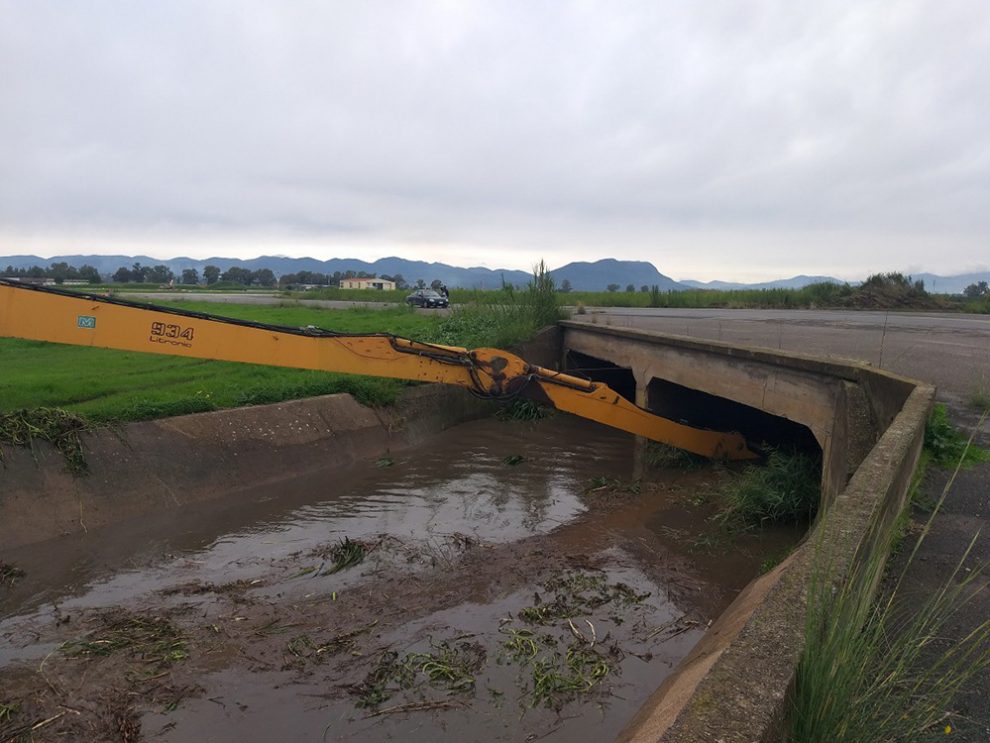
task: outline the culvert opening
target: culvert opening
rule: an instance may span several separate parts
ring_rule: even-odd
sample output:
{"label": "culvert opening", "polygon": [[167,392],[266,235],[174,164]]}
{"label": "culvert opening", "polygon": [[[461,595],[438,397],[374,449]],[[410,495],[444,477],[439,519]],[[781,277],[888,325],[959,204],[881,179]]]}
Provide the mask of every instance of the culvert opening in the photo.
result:
{"label": "culvert opening", "polygon": [[718,430],[730,430],[740,432],[751,442],[757,445],[797,451],[817,458],[821,456],[821,449],[811,430],[804,425],[735,401],[654,377],[647,388],[647,407],[654,412],[667,418],[696,427]]}
{"label": "culvert opening", "polygon": [[636,392],[636,381],[631,369],[619,366],[609,361],[571,350],[566,353],[565,364],[567,372],[606,384],[627,400],[635,404]]}

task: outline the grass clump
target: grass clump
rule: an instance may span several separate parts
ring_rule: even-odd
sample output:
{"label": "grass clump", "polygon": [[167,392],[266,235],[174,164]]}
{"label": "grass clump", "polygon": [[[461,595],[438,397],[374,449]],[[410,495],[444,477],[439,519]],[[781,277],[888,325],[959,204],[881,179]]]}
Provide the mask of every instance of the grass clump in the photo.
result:
{"label": "grass clump", "polygon": [[500,407],[495,416],[499,421],[535,421],[550,417],[555,413],[555,409],[548,407],[527,399],[517,398],[510,403]]}
{"label": "grass clump", "polygon": [[61,652],[70,657],[107,657],[123,651],[158,669],[163,668],[189,657],[185,637],[167,618],[147,615],[139,615],[124,611],[111,611],[100,616],[100,627],[89,632],[80,639],[65,642],[59,648]]}
{"label": "grass clump", "polygon": [[472,302],[456,310],[439,322],[430,341],[446,345],[464,346],[469,348],[488,347],[507,348],[530,338],[541,328],[555,324],[565,316],[553,278],[542,260],[534,269],[533,278],[525,289],[519,291],[508,285],[500,291],[476,293]]}
{"label": "grass clump", "polygon": [[966,401],[968,407],[978,412],[985,412],[990,411],[990,390],[985,386],[981,386],[972,390],[968,395]]}
{"label": "grass clump", "polygon": [[311,575],[315,578],[321,575],[331,575],[362,563],[369,553],[376,547],[378,543],[370,543],[345,537],[335,543],[318,547],[312,550],[307,554],[322,560],[320,566],[308,566],[292,577],[300,577],[304,575]]}
{"label": "grass clump", "polygon": [[924,446],[934,464],[941,467],[954,467],[958,465],[965,468],[981,462],[990,461],[990,452],[972,444],[949,420],[947,408],[944,404],[936,404],[933,408],[925,429]]}
{"label": "grass clump", "polygon": [[[70,472],[78,476],[85,474],[88,470],[79,434],[92,428],[92,424],[82,417],[58,408],[39,407],[31,409],[23,409],[5,413],[0,412],[0,443],[31,448],[36,440],[46,441],[53,445],[62,455]],[[3,450],[0,446],[0,462],[3,462]]]}
{"label": "grass clump", "polygon": [[726,525],[743,528],[778,523],[798,523],[810,521],[816,515],[820,492],[820,467],[814,459],[801,453],[791,453],[773,449],[763,465],[750,465],[723,488],[722,495],[724,505],[716,519]]}
{"label": "grass clump", "polygon": [[[845,582],[837,585],[829,576],[831,566],[825,565],[814,572],[808,598],[805,647],[798,669],[788,739],[793,743],[814,743],[841,740],[853,743],[922,741],[953,732],[949,711],[957,693],[990,667],[990,619],[984,619],[960,639],[949,640],[960,612],[979,592],[988,590],[981,570],[966,567],[979,534],[973,537],[951,572],[922,598],[912,595],[906,576],[951,488],[965,458],[964,450],[957,460],[956,467],[934,507],[896,581],[880,600],[874,601],[869,587],[880,583],[888,550],[876,549]],[[898,538],[893,528],[887,537],[888,545]]]}
{"label": "grass clump", "polygon": [[646,446],[645,461],[649,466],[659,469],[669,469],[696,470],[710,465],[710,460],[704,457],[686,451],[664,443],[649,441]]}
{"label": "grass clump", "polygon": [[21,579],[26,575],[24,571],[13,565],[0,560],[0,586],[12,587]]}

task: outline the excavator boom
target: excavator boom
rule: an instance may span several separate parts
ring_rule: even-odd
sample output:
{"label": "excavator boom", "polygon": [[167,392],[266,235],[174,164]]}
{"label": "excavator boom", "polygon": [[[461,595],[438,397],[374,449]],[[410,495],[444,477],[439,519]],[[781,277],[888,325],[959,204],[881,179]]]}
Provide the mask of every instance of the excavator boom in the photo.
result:
{"label": "excavator boom", "polygon": [[535,366],[508,352],[485,348],[475,350],[420,342],[386,334],[344,334],[312,327],[300,328],[281,327],[156,306],[143,305],[113,298],[33,286],[0,279],[0,336],[104,348],[363,375],[457,385],[485,398],[506,399],[521,395],[598,422],[708,457],[727,459],[756,459],[741,435],[694,428],[660,417],[627,401],[606,385]]}

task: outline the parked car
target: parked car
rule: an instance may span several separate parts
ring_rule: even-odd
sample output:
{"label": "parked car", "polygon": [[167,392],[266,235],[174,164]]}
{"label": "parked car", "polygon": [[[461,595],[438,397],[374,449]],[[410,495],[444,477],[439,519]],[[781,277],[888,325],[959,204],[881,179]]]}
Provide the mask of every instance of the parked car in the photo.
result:
{"label": "parked car", "polygon": [[449,306],[449,300],[445,297],[432,289],[424,289],[415,291],[406,297],[406,302],[411,305],[426,308],[445,308]]}

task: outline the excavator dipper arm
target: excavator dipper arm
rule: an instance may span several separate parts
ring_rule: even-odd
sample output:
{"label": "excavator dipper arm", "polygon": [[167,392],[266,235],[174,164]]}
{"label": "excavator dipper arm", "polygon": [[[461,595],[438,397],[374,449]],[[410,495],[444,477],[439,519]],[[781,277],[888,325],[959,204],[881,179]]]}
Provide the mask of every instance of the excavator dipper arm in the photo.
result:
{"label": "excavator dipper arm", "polygon": [[501,399],[522,396],[550,404],[555,408],[704,456],[725,459],[756,459],[741,435],[694,428],[660,417],[625,400],[606,385],[529,364],[517,356],[497,349],[482,348],[476,350],[419,342],[387,334],[344,334],[312,327],[296,328],[274,326],[98,296],[32,286],[0,279],[0,336],[104,348],[287,367],[457,385],[485,398]]}

